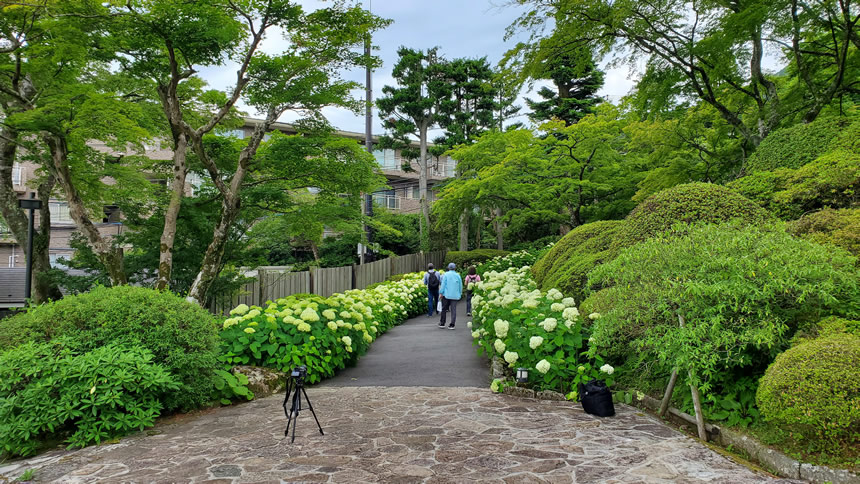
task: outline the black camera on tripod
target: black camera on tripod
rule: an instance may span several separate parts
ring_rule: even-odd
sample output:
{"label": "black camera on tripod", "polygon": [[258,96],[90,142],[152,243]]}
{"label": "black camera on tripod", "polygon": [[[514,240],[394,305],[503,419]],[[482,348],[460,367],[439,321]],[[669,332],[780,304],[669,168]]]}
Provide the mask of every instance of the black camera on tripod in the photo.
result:
{"label": "black camera on tripod", "polygon": [[[287,390],[283,406],[285,414],[287,418],[287,426],[285,432],[285,436],[289,435],[291,423],[293,427],[291,442],[294,442],[295,438],[296,425],[299,414],[302,408],[301,399],[302,393],[310,410],[318,426],[321,435],[324,435],[323,430],[315,413],[305,390],[304,385],[305,379],[307,375],[307,367],[303,365],[295,367],[291,370],[287,384]],[[290,398],[291,392],[293,395],[292,401]]]}
{"label": "black camera on tripod", "polygon": [[294,379],[303,381],[307,375],[307,367],[303,365],[292,369],[290,375],[290,377]]}

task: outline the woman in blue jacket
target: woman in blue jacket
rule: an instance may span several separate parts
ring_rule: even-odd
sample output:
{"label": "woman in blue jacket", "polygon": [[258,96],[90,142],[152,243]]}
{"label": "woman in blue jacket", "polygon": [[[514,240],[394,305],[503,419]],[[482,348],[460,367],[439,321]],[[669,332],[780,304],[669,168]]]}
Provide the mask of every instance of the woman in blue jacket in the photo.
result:
{"label": "woman in blue jacket", "polygon": [[446,314],[449,309],[451,310],[451,322],[447,329],[454,330],[455,328],[457,303],[462,298],[462,280],[460,275],[455,270],[457,266],[453,263],[449,263],[447,272],[443,275],[440,287],[440,295],[442,302],[442,310],[439,328],[444,328],[446,323]]}

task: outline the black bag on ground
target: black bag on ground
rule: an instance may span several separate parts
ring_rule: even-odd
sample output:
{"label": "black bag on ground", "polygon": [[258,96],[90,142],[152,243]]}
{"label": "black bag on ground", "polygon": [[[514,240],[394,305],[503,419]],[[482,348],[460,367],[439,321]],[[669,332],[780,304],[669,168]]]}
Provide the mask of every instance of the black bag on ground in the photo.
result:
{"label": "black bag on ground", "polygon": [[613,416],[615,413],[611,392],[602,380],[593,380],[585,384],[579,384],[579,395],[583,408],[586,413],[602,417]]}

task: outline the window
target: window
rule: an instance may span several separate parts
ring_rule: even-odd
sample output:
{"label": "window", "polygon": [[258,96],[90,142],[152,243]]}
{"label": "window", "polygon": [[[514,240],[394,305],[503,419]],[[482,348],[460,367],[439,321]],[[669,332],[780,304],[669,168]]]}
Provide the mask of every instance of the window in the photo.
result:
{"label": "window", "polygon": [[400,198],[396,196],[394,190],[387,190],[373,193],[373,202],[381,206],[390,210],[398,210],[400,207]]}
{"label": "window", "polygon": [[61,258],[67,261],[72,258],[72,253],[50,252],[49,255],[50,263],[51,267],[56,268],[68,268],[67,264],[58,260]]}
{"label": "window", "polygon": [[408,194],[409,198],[417,200],[420,199],[420,190],[418,186],[414,186],[409,188],[409,190]]}
{"label": "window", "polygon": [[447,157],[445,167],[445,176],[450,177],[455,177],[456,171],[457,161]]}
{"label": "window", "polygon": [[198,173],[190,172],[186,176],[186,188],[188,189],[190,197],[194,197],[198,191],[203,182],[202,177]]}
{"label": "window", "polygon": [[71,223],[73,222],[69,212],[69,207],[67,202],[49,202],[49,209],[51,216],[51,223]]}
{"label": "window", "polygon": [[235,129],[227,131],[223,134],[226,136],[234,137],[240,139],[244,139],[245,135],[245,133],[244,129],[239,128],[241,129]]}
{"label": "window", "polygon": [[12,169],[12,185],[22,185],[23,171],[21,166],[19,163],[15,162]]}
{"label": "window", "polygon": [[399,171],[400,167],[397,161],[396,156],[395,150],[389,149],[385,149],[383,150],[374,150],[373,154],[376,159],[378,164],[385,170],[394,170]]}

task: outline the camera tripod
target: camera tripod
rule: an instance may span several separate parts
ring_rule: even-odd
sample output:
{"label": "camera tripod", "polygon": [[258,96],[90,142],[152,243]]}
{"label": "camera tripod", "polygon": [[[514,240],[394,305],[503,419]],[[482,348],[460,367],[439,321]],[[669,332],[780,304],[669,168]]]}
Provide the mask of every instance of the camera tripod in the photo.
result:
{"label": "camera tripod", "polygon": [[[301,395],[303,394],[310,410],[318,426],[321,435],[324,435],[323,430],[315,413],[309,398],[304,387],[304,376],[297,376],[295,370],[291,379],[290,377],[287,382],[287,390],[283,406],[287,420],[287,426],[285,432],[285,437],[289,435],[291,423],[293,428],[291,440],[292,444],[295,440],[295,436],[297,420],[302,407],[301,402]],[[293,393],[292,402],[290,408],[287,408],[287,404],[290,399],[290,393]]]}

